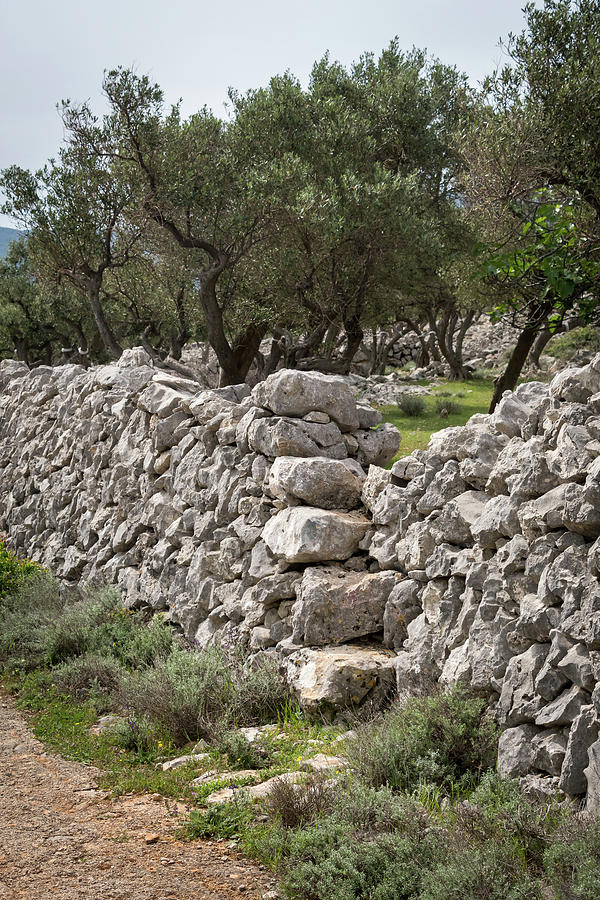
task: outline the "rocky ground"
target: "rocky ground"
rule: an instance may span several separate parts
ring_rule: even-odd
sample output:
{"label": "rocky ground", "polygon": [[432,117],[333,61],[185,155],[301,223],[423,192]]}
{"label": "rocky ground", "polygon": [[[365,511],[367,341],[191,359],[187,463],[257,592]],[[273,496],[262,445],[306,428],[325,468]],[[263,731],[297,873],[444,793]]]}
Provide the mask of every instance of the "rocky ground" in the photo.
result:
{"label": "rocky ground", "polygon": [[174,834],[186,809],[157,795],[113,799],[95,787],[95,769],[47,754],[40,743],[31,736],[23,719],[6,696],[0,694],[0,900],[74,900],[97,898],[104,900],[200,900],[270,897],[275,885],[265,872],[243,860],[223,843],[178,841]]}

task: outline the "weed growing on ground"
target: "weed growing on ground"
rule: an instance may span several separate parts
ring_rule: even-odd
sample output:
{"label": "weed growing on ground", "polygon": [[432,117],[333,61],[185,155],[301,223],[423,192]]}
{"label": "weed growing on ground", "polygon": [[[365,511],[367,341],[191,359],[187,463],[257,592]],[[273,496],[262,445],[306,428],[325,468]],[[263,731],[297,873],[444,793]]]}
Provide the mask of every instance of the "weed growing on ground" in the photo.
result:
{"label": "weed growing on ground", "polygon": [[[402,435],[402,441],[397,458],[410,454],[416,449],[425,449],[432,434],[437,431],[451,426],[464,425],[474,413],[487,413],[493,390],[493,381],[490,373],[486,372],[484,376],[471,379],[466,382],[445,382],[432,386],[425,382],[417,382],[431,387],[433,393],[422,398],[423,410],[416,415],[407,415],[400,406],[385,406],[381,408],[384,422],[390,422],[398,427]],[[444,405],[438,408],[436,400],[444,396]],[[440,410],[445,407],[449,416],[440,416]],[[460,399],[459,409],[454,409],[456,399]]]}
{"label": "weed growing on ground", "polygon": [[359,730],[357,739],[348,745],[347,754],[352,766],[366,784],[375,787],[387,786],[409,792],[423,784],[440,786],[446,792],[459,793],[474,786],[484,772],[495,764],[497,730],[490,717],[485,715],[485,703],[481,699],[469,696],[462,688],[456,688],[452,692],[416,698],[410,703],[398,702],[384,715]]}
{"label": "weed growing on ground", "polygon": [[407,395],[400,398],[398,402],[398,406],[404,415],[413,418],[421,416],[425,409],[425,402],[422,397]]}
{"label": "weed growing on ground", "polygon": [[460,404],[450,399],[446,399],[442,397],[437,397],[435,400],[435,410],[438,415],[443,415],[447,418],[451,416],[455,416],[459,414],[461,410]]}
{"label": "weed growing on ground", "polygon": [[192,810],[188,821],[180,836],[190,839],[204,839],[215,838],[230,839],[236,837],[248,827],[254,818],[252,803],[241,795],[238,800],[211,806],[204,810]]}

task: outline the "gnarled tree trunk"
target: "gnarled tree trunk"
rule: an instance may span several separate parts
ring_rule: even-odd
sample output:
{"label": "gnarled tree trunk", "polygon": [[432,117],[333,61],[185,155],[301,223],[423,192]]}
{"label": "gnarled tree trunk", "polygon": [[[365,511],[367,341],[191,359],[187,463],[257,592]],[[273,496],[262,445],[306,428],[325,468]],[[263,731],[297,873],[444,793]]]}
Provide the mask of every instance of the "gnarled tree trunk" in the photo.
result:
{"label": "gnarled tree trunk", "polygon": [[494,390],[489,410],[492,414],[505,390],[514,390],[528,355],[536,339],[539,328],[535,325],[528,325],[521,332],[503,373],[494,381]]}
{"label": "gnarled tree trunk", "polygon": [[107,353],[114,359],[119,359],[123,351],[116,338],[106,318],[100,298],[100,293],[101,277],[92,277],[87,279],[87,294],[91,310],[103,345]]}

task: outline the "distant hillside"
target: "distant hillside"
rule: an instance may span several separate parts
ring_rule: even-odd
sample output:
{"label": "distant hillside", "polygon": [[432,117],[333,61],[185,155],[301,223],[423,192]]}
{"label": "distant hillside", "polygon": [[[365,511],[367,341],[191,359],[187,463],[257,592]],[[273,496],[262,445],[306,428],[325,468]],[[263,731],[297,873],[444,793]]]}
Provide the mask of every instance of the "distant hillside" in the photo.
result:
{"label": "distant hillside", "polygon": [[19,237],[20,233],[18,230],[12,228],[2,227],[0,225],[0,259],[6,255],[10,243],[14,240]]}

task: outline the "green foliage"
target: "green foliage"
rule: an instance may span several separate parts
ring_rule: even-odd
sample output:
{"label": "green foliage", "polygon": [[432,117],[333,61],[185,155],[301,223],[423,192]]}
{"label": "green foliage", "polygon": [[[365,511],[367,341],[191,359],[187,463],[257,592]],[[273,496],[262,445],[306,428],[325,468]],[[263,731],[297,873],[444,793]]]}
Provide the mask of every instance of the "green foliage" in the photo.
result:
{"label": "green foliage", "polygon": [[121,748],[134,754],[137,759],[143,760],[147,759],[151,761],[155,759],[158,747],[163,748],[172,743],[170,734],[155,720],[137,716],[128,711],[127,717],[121,717],[117,723],[112,727],[110,738],[116,747]]}
{"label": "green foliage", "polygon": [[482,773],[494,765],[497,736],[497,728],[486,714],[484,701],[467,695],[461,688],[455,688],[451,693],[417,698],[409,702],[396,704],[379,721],[360,730],[358,739],[348,746],[347,752],[353,766],[365,783],[374,787],[386,786],[405,791],[413,790],[423,783],[440,785],[450,795],[462,792],[477,783]]}
{"label": "green foliage", "polygon": [[[127,668],[147,667],[168,654],[173,644],[172,631],[158,618],[147,624],[140,614],[123,609],[118,591],[107,587],[94,588],[69,602],[60,593],[57,583],[46,573],[30,564],[29,577],[21,582],[11,595],[1,600],[5,608],[4,629],[0,639],[0,663],[9,668],[35,668],[40,665],[55,666],[86,654],[96,660],[105,657]],[[82,663],[78,676],[83,676],[86,668]]]}
{"label": "green foliage", "polygon": [[600,72],[600,5],[597,0],[545,0],[540,4],[528,3],[525,8],[526,27],[520,35],[510,35],[507,44],[509,62],[486,81],[474,125],[463,136],[461,148],[465,161],[465,198],[480,237],[483,265],[479,273],[490,295],[488,307],[495,318],[504,316],[524,329],[503,374],[498,380],[492,407],[505,389],[513,388],[538,331],[547,326],[556,330],[565,319],[578,318],[585,322],[598,320],[598,286],[600,282],[600,168],[597,154],[589,151],[597,143]]}
{"label": "green foliage", "polygon": [[446,399],[442,397],[437,397],[435,400],[435,409],[438,415],[445,411],[446,417],[459,415],[461,408],[460,404],[450,399]]}
{"label": "green foliage", "polygon": [[31,561],[18,558],[14,552],[8,547],[4,539],[0,538],[0,604],[9,595],[15,593],[24,582],[33,577],[40,571],[40,567]]}
{"label": "green foliage", "polygon": [[267,754],[263,752],[256,742],[252,743],[239,731],[232,730],[221,734],[216,743],[217,748],[226,758],[230,766],[234,769],[247,769],[260,768],[265,766]]}
{"label": "green foliage", "polygon": [[576,309],[580,319],[589,320],[596,313],[597,299],[589,293],[600,277],[600,262],[582,227],[579,205],[557,200],[549,189],[541,188],[520,204],[515,203],[514,214],[521,223],[515,242],[486,257],[483,270],[487,280],[495,279],[506,284],[507,295],[492,311],[492,318],[498,319],[510,311],[517,312],[526,306],[526,321],[538,327],[548,322],[550,329],[558,327],[569,313]]}
{"label": "green foliage", "polygon": [[253,820],[252,804],[243,799],[243,791],[242,796],[234,801],[210,806],[204,810],[193,810],[183,832],[187,839],[209,839],[213,838],[230,839],[238,836]]}
{"label": "green foliage", "polygon": [[97,653],[87,653],[66,661],[54,668],[51,673],[51,681],[60,692],[79,700],[94,699],[97,708],[103,711],[111,708],[114,698],[120,690],[125,674],[125,669],[114,657],[101,655]]}
{"label": "green foliage", "polygon": [[595,145],[600,128],[600,5],[597,0],[545,0],[540,7],[531,2],[526,5],[526,28],[520,35],[510,35],[507,46],[510,61],[491,83],[499,100],[518,97],[535,124],[535,149],[540,172],[552,182],[574,189],[597,216],[600,211],[600,162],[597,154],[589,151]]}
{"label": "green foliage", "polygon": [[544,867],[556,897],[572,900],[579,898],[583,900],[592,900],[600,895],[600,819],[596,818],[580,821],[565,818],[562,826],[554,837],[553,842],[544,853]]}
{"label": "green foliage", "polygon": [[573,329],[563,334],[559,334],[551,339],[544,350],[545,353],[558,359],[565,360],[570,360],[578,351],[582,350],[590,352],[600,352],[600,331],[597,326],[588,325]]}
{"label": "green foliage", "polygon": [[422,397],[407,395],[400,398],[398,404],[399,409],[407,416],[411,418],[415,418],[421,416],[425,409],[425,402]]}
{"label": "green foliage", "polygon": [[436,849],[433,840],[417,841],[399,833],[373,835],[367,842],[349,836],[344,827],[325,819],[313,828],[295,832],[290,840],[290,870],[284,874],[283,883],[290,896],[312,900],[354,900],[362,897],[371,900],[388,900],[392,897],[399,899],[417,897],[423,871],[430,865]]}
{"label": "green foliage", "polygon": [[[416,50],[404,54],[395,40],[378,57],[366,53],[348,69],[326,57],[316,62],[306,89],[290,74],[274,77],[267,87],[241,95],[232,92],[229,118],[223,121],[204,108],[185,119],[178,105],[168,110],[159,86],[123,67],[106,73],[103,86],[109,112],[100,118],[86,105],[61,104],[66,139],[56,158],[35,174],[13,165],[0,174],[0,185],[6,197],[3,209],[24,225],[36,286],[70,283],[73,290],[61,307],[50,353],[62,335],[85,337],[94,359],[120,353],[121,347],[143,338],[164,352],[203,332],[215,351],[227,379],[243,380],[268,328],[317,334],[316,350],[332,328],[345,331],[347,363],[359,346],[364,327],[395,320],[405,297],[443,300],[455,292],[456,272],[464,263],[473,239],[458,197],[458,156],[452,142],[455,129],[470,114],[473,100],[465,76]],[[29,336],[43,320],[43,308],[30,303]],[[14,327],[11,342],[22,342]],[[13,303],[12,315],[23,318]]]}
{"label": "green foliage", "polygon": [[28,671],[44,664],[46,655],[44,642],[47,631],[52,629],[64,606],[64,602],[60,595],[57,582],[45,570],[38,570],[30,577],[20,582],[15,591],[0,598],[0,610],[3,616],[3,627],[0,633],[0,666],[7,671]]}
{"label": "green foliage", "polygon": [[272,719],[284,705],[287,699],[287,692],[274,665],[269,660],[255,667],[247,667],[242,659],[231,661],[220,648],[214,647],[200,653],[174,648],[166,659],[159,661],[153,668],[130,675],[123,689],[123,698],[126,705],[140,714],[158,719],[166,726],[176,739],[182,741],[202,737],[209,739],[235,725],[256,724]]}
{"label": "green foliage", "polygon": [[11,228],[0,226],[0,260],[4,258],[8,254],[11,244],[19,240],[20,234],[18,230]]}
{"label": "green foliage", "polygon": [[496,847],[491,840],[487,846],[475,849],[464,847],[453,857],[447,857],[443,862],[433,866],[424,874],[418,895],[419,900],[508,900],[544,900],[539,879],[531,876],[520,858],[507,846]]}

